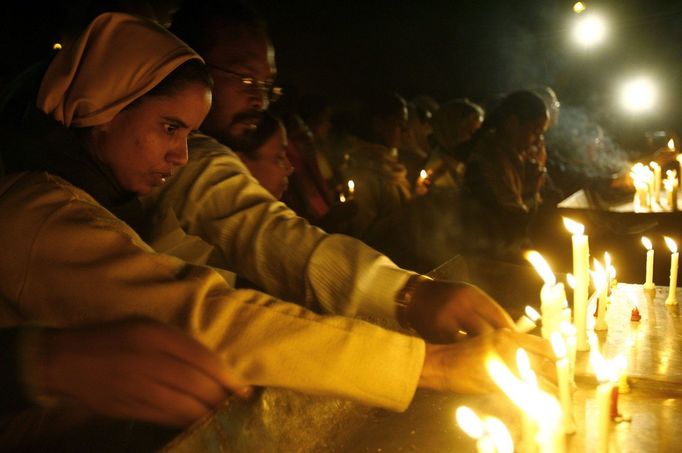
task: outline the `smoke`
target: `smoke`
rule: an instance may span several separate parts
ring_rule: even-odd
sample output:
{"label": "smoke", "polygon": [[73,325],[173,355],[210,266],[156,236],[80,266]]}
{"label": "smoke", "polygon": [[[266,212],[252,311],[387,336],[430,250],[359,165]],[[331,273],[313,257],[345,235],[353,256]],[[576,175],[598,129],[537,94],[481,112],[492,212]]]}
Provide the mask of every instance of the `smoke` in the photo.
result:
{"label": "smoke", "polygon": [[615,142],[600,125],[593,121],[583,109],[575,107],[569,107],[562,106],[558,123],[544,135],[550,161],[555,165],[567,167],[570,171],[588,178],[608,178],[629,168],[628,153]]}

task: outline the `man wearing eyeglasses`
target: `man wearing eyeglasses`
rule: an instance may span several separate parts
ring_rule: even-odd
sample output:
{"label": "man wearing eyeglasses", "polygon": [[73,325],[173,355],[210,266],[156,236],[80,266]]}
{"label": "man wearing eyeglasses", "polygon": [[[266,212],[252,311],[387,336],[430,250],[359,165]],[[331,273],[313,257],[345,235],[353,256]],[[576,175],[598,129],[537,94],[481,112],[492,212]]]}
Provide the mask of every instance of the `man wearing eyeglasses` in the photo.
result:
{"label": "man wearing eyeglasses", "polygon": [[[493,351],[504,358],[513,358],[517,347],[526,347],[545,361],[551,354],[549,346],[540,339],[515,332],[510,316],[482,290],[464,283],[436,281],[399,268],[387,258],[356,239],[340,235],[329,235],[310,225],[261,187],[231,149],[239,150],[240,143],[257,127],[262,114],[278,91],[273,84],[275,76],[274,53],[262,23],[248,8],[230,1],[213,2],[209,1],[183,7],[175,16],[171,30],[201,54],[209,66],[215,83],[212,108],[201,128],[189,141],[189,163],[145,201],[160,220],[148,241],[157,251],[176,255],[186,260],[235,272],[260,286],[264,291],[281,299],[296,302],[323,314],[382,317],[396,320],[403,326],[413,328],[430,343],[450,343],[464,331],[475,338],[452,345],[433,345],[417,340],[423,349],[416,356],[405,349],[401,336],[388,334],[382,345],[386,352],[404,351],[380,374],[402,389],[390,395],[404,407],[406,394],[410,399],[416,385],[441,389],[453,389],[477,392],[490,389],[490,383],[482,376],[483,358]],[[330,360],[354,370],[354,375],[366,377],[342,385],[362,390],[376,370],[364,359],[372,355],[348,336],[321,345]],[[395,379],[414,366],[421,368],[420,381]],[[324,336],[312,335],[290,342],[316,343]],[[197,236],[211,249],[210,253],[196,244]]]}

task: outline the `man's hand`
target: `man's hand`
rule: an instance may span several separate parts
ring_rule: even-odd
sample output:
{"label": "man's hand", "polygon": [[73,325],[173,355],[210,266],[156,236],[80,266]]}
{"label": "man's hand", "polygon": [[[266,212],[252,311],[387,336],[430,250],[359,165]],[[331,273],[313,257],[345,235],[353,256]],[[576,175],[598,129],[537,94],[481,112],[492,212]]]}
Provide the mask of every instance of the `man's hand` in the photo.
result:
{"label": "man's hand", "polygon": [[177,329],[151,321],[134,320],[79,329],[48,331],[43,335],[44,381],[41,389],[49,394],[65,397],[83,405],[96,413],[113,417],[128,418],[175,426],[185,426],[212,411],[233,392],[241,396],[248,396],[251,389],[240,381],[215,354],[196,341]]}
{"label": "man's hand", "polygon": [[440,391],[450,391],[460,393],[487,393],[500,390],[490,378],[486,368],[486,359],[496,356],[502,359],[511,370],[516,374],[516,352],[519,347],[525,349],[529,356],[532,367],[536,373],[539,381],[552,387],[556,385],[556,375],[555,358],[549,342],[540,337],[503,329],[450,345],[426,345],[426,354],[419,387],[428,388]]}
{"label": "man's hand", "polygon": [[508,313],[488,295],[478,287],[464,283],[424,279],[416,286],[410,303],[405,309],[405,320],[412,327],[425,339],[431,343],[450,343],[457,339],[460,331],[464,331],[471,335],[485,334],[504,327],[515,331],[514,323]]}

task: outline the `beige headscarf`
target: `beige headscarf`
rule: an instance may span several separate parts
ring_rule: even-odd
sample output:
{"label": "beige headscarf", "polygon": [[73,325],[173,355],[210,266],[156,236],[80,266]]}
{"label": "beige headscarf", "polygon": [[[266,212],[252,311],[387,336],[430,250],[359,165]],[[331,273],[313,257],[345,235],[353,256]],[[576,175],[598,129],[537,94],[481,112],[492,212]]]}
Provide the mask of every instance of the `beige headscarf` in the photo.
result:
{"label": "beige headscarf", "polygon": [[120,13],[106,13],[95,18],[70,49],[59,51],[49,66],[43,78],[37,98],[37,107],[67,127],[87,127],[107,123],[129,104],[149,91],[180,65],[188,60],[197,59],[203,61],[194,51],[160,25],[138,17]]}

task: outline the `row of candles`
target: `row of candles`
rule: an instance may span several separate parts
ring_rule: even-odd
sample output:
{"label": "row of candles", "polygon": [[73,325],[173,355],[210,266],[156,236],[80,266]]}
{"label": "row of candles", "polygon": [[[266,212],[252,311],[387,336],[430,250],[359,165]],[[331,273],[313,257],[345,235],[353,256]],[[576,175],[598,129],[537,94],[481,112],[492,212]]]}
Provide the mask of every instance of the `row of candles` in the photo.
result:
{"label": "row of candles", "polygon": [[[422,195],[428,191],[428,186],[431,175],[426,169],[422,169],[417,180],[415,187],[415,191],[417,195]],[[343,189],[339,194],[339,200],[341,203],[345,203],[353,198],[355,191],[356,185],[355,180],[351,179],[346,182],[347,191],[342,185],[338,187]]]}
{"label": "row of candles", "polygon": [[666,192],[665,205],[669,211],[677,211],[677,198],[679,183],[676,170],[666,170],[666,178],[662,180],[662,171],[661,167],[658,163],[651,161],[648,166],[641,163],[636,163],[632,168],[630,174],[636,191],[633,203],[635,212],[643,212],[659,210],[662,206],[661,200],[661,187],[662,185]]}
{"label": "row of candles", "polygon": [[[603,265],[594,258],[594,271],[589,270],[589,242],[582,225],[564,217],[564,224],[572,235],[573,259],[573,276],[569,275],[568,284],[573,287],[574,301],[573,324],[563,283],[558,282],[546,261],[538,252],[529,252],[526,256],[544,282],[541,292],[541,314],[528,305],[524,314],[517,322],[518,329],[527,333],[542,319],[542,336],[550,340],[555,353],[559,400],[540,389],[526,353],[522,348],[517,351],[518,378],[499,358],[489,358],[486,365],[491,377],[502,390],[522,411],[522,433],[521,450],[527,452],[565,452],[565,434],[572,434],[576,430],[573,414],[572,391],[574,380],[576,351],[590,351],[590,362],[600,383],[596,389],[597,411],[597,452],[608,452],[610,421],[618,416],[617,403],[618,394],[629,391],[626,372],[627,362],[624,355],[608,360],[599,353],[593,334],[588,342],[587,327],[588,299],[598,303],[594,331],[607,330],[605,318],[610,288],[615,280],[615,270],[606,252]],[[501,421],[493,417],[479,418],[470,408],[460,407],[456,413],[457,422],[466,433],[477,440],[477,448],[480,453],[507,452],[515,451],[510,433]],[[663,237],[671,253],[670,286],[666,304],[676,304],[676,289],[679,255],[675,241],[668,237]],[[654,245],[644,236],[641,240],[647,251],[645,291],[654,289],[653,276]],[[596,290],[592,298],[588,298],[590,274]],[[631,321],[641,320],[636,304],[632,311]]]}

